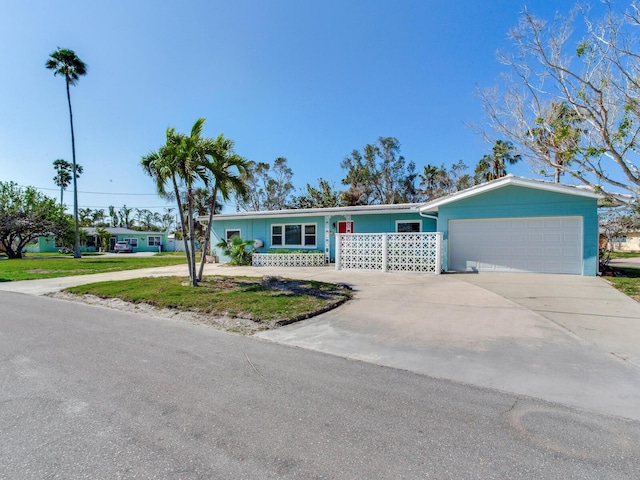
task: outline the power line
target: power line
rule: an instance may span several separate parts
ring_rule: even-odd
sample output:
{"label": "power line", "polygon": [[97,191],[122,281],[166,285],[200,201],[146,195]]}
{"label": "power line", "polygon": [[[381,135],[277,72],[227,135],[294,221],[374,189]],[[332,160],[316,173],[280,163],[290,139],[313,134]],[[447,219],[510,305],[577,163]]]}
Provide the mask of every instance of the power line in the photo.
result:
{"label": "power line", "polygon": [[[78,191],[78,193],[86,194],[103,195],[125,195],[130,196],[128,195],[135,196],[158,196],[158,193],[128,193],[106,192],[96,192],[82,191]],[[39,187],[31,187],[41,190],[55,191],[59,193],[60,189],[53,188]],[[26,188],[29,186],[21,185],[17,185],[22,188]],[[72,194],[73,190],[64,190]]]}

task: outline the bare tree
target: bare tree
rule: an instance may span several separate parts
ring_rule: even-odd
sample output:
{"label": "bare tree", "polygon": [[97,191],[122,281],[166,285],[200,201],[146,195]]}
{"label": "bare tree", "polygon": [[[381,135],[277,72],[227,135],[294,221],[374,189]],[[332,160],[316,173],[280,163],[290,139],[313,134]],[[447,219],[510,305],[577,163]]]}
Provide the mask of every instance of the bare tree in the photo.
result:
{"label": "bare tree", "polygon": [[[588,8],[578,6],[566,17],[557,16],[553,21],[544,21],[525,10],[518,26],[508,33],[514,47],[512,52],[498,52],[499,61],[509,68],[509,73],[503,76],[501,86],[479,92],[492,130],[509,139],[534,167],[551,168],[557,181],[562,172],[581,182],[607,192],[610,188],[624,189],[636,195],[640,195],[640,174],[637,150],[640,131],[640,55],[637,48],[640,19],[640,11],[634,1],[627,13],[615,12],[609,2],[605,2],[606,12],[600,20],[594,21]],[[573,27],[583,22],[585,34],[578,37]]]}

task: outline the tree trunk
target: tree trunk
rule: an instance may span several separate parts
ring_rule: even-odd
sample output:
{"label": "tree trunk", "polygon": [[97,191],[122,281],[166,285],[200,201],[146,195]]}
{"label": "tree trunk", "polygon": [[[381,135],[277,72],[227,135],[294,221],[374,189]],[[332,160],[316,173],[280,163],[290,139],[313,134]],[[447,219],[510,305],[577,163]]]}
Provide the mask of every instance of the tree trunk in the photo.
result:
{"label": "tree trunk", "polygon": [[188,204],[189,226],[190,241],[191,251],[191,255],[189,258],[190,263],[191,281],[191,285],[195,287],[198,283],[195,260],[195,226],[193,216],[193,200],[192,195],[193,193],[191,187],[188,190]]}
{"label": "tree trunk", "polygon": [[[69,79],[67,76],[66,81],[66,89],[68,100],[68,104],[70,116],[71,137],[72,143],[72,171],[74,191],[74,221],[75,235],[74,254],[74,258],[81,258],[79,235],[78,210],[78,194],[77,189],[76,166],[75,140],[74,133],[72,110],[70,96]],[[62,193],[61,198],[62,200]]]}
{"label": "tree trunk", "polygon": [[180,224],[187,261],[189,272],[190,281],[192,277],[192,266],[190,261],[188,240],[186,230],[186,226],[184,220],[184,215],[182,207],[182,203],[180,197],[180,193],[175,178],[172,174],[172,180],[177,203],[179,216],[180,220]]}
{"label": "tree trunk", "polygon": [[202,281],[203,271],[210,240],[211,232],[211,228],[212,218],[216,208],[217,194],[217,187],[218,186],[214,187],[212,201],[209,214],[208,222],[205,228],[205,236],[204,243],[202,251],[202,257],[200,263],[198,274],[198,281]]}

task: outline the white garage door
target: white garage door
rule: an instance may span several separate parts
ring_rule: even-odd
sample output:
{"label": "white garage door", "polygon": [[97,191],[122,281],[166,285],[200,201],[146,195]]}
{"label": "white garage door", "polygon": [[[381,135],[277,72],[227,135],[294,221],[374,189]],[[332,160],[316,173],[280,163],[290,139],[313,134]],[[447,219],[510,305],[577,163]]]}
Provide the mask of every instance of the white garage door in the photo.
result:
{"label": "white garage door", "polygon": [[458,271],[484,271],[582,274],[582,217],[532,217],[526,218],[456,220],[449,220],[448,247],[448,269]]}

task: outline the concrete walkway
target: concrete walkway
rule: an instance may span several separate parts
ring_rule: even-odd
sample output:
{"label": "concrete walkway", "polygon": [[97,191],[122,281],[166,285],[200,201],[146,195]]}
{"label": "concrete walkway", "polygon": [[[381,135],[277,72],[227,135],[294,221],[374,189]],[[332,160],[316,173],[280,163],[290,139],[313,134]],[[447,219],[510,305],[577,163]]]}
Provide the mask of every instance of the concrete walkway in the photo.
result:
{"label": "concrete walkway", "polygon": [[[611,287],[601,278],[558,275],[492,274],[427,275],[337,271],[331,267],[311,268],[260,268],[207,265],[206,274],[222,274],[259,276],[268,275],[348,283],[354,290],[354,299],[340,308],[311,319],[278,329],[259,333],[259,338],[433,376],[535,397],[596,411],[640,420],[640,305]],[[0,283],[0,289],[33,294],[43,294],[72,285],[110,279],[186,274],[186,265],[152,269],[46,280]]]}

